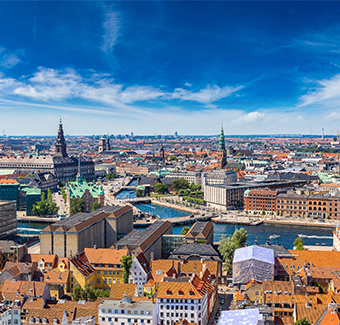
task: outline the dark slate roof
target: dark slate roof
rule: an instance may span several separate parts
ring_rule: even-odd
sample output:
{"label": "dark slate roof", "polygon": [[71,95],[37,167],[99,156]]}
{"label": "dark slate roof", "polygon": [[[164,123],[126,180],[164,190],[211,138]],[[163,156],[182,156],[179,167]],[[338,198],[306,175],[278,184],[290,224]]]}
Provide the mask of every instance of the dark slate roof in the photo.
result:
{"label": "dark slate roof", "polygon": [[318,176],[313,176],[311,177],[310,175],[301,173],[293,173],[289,172],[287,173],[280,173],[268,176],[267,180],[304,180],[310,182],[308,181],[315,180],[320,180]]}
{"label": "dark slate roof", "polygon": [[158,239],[172,224],[168,221],[162,221],[158,220],[151,225],[145,229],[141,230],[135,229],[133,230],[113,245],[122,248],[128,246],[132,250],[140,246],[144,246],[143,244],[147,243],[151,239]]}
{"label": "dark slate roof", "polygon": [[154,182],[155,179],[157,179],[157,177],[141,177],[138,182],[138,185],[143,185],[152,184],[150,183]]}
{"label": "dark slate roof", "polygon": [[276,244],[271,244],[268,242],[265,243],[267,244],[262,244],[258,245],[258,246],[266,248],[269,248],[274,250],[274,257],[277,258],[293,258],[293,255],[282,245],[278,243]]}
{"label": "dark slate roof", "polygon": [[184,243],[175,250],[171,255],[169,259],[180,259],[184,257],[185,258],[191,256],[198,256],[206,260],[208,259],[211,260],[217,261],[221,261],[221,260],[218,253],[210,244],[198,244]]}

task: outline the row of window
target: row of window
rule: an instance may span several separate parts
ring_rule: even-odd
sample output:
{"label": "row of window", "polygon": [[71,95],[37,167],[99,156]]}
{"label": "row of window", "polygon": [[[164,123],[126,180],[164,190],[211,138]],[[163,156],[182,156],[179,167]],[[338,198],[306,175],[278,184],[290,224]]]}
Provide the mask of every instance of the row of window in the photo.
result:
{"label": "row of window", "polygon": [[[177,305],[173,306],[175,305],[168,306],[170,305],[166,305],[166,309],[169,310],[169,309],[174,310],[174,309],[179,310],[177,309],[184,310],[182,309],[187,310],[188,310],[188,306],[184,305],[186,306],[180,305],[181,306]],[[195,310],[195,307],[193,306],[191,306],[191,310]],[[160,309],[162,309],[165,307],[162,305],[161,304]],[[201,308],[200,304],[198,307],[198,310],[202,309]]]}
{"label": "row of window", "polygon": [[[119,279],[104,278],[104,282],[105,284],[120,283],[120,279],[118,278]],[[97,284],[100,284],[101,283],[101,279],[99,278],[97,278]]]}
{"label": "row of window", "polygon": [[101,309],[102,313],[113,314],[126,314],[143,315],[150,315],[151,313],[150,311],[146,311],[140,310],[141,311],[135,310],[131,311],[133,310],[117,309]]}
{"label": "row of window", "polygon": [[[137,323],[138,321],[138,319],[127,319],[128,323]],[[108,321],[110,322],[115,321],[113,322],[118,322],[118,318],[114,318],[114,320],[110,317],[108,317]],[[140,323],[145,323],[145,320],[143,319],[139,319]],[[149,324],[152,322],[150,320],[146,320],[146,323]],[[105,317],[102,317],[102,321],[105,321]],[[120,325],[125,325],[124,321],[123,323],[122,321]],[[114,325],[119,325],[118,323]]]}
{"label": "row of window", "polygon": [[[98,264],[100,263],[94,263],[94,267],[96,268],[97,267],[102,267],[100,268],[105,267],[113,268],[115,266],[112,264],[108,264],[106,267],[106,265],[102,263]],[[121,268],[121,265],[120,264],[116,264],[115,267],[117,268]],[[98,272],[100,272],[101,271],[97,271],[97,272],[97,274],[101,274],[99,273]],[[118,270],[117,272],[119,272]]]}
{"label": "row of window", "polygon": [[171,303],[199,303],[202,301],[200,300],[184,299],[164,299],[160,298],[162,299],[158,299],[158,302]]}
{"label": "row of window", "polygon": [[[183,315],[186,319],[188,318],[188,314],[186,313],[166,313],[166,317],[181,317],[182,319]],[[190,321],[195,322],[195,317],[194,313],[191,313],[190,316],[193,319]],[[165,313],[161,312],[160,315],[161,318],[165,317]],[[199,319],[201,316],[201,314],[199,314]]]}

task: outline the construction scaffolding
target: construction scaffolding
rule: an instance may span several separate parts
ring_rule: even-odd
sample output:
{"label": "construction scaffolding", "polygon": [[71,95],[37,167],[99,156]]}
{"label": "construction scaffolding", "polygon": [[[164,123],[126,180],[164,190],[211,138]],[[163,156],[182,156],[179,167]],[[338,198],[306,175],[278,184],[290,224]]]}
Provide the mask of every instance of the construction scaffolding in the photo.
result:
{"label": "construction scaffolding", "polygon": [[260,282],[267,280],[274,280],[274,250],[267,248],[265,248],[255,245],[251,246],[238,249],[235,252],[233,262],[233,283],[237,285],[242,284],[246,284],[253,280]]}

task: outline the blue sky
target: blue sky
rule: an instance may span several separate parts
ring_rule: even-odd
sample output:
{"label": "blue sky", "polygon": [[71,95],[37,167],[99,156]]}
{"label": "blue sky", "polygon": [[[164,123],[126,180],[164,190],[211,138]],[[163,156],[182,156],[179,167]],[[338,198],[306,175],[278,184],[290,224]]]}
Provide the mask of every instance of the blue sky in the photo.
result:
{"label": "blue sky", "polygon": [[0,128],[10,135],[52,135],[56,133],[59,117],[62,117],[66,134],[102,134],[108,132],[115,134],[172,134],[176,131],[180,134],[218,134],[222,120],[226,134],[241,134],[310,133],[311,126],[314,134],[321,133],[321,127],[329,134],[340,125],[340,2],[294,1],[281,2],[225,1],[107,1],[55,1],[0,1]]}

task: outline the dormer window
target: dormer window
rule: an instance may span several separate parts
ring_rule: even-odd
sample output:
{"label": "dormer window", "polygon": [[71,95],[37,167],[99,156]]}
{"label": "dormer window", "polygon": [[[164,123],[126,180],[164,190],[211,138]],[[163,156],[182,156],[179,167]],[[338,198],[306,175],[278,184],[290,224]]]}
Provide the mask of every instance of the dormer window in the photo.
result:
{"label": "dormer window", "polygon": [[179,290],[178,293],[179,297],[180,296],[184,295],[183,291],[181,290]]}
{"label": "dormer window", "polygon": [[40,324],[40,318],[38,316],[36,319],[36,324]]}
{"label": "dormer window", "polygon": [[29,323],[32,324],[34,323],[34,317],[30,317]]}
{"label": "dormer window", "polygon": [[166,293],[169,297],[172,293],[172,292],[169,288],[166,292]]}
{"label": "dormer window", "polygon": [[43,319],[43,324],[47,324],[47,318],[45,316]]}
{"label": "dormer window", "polygon": [[53,323],[54,325],[58,324],[58,319],[56,318],[53,319]]}
{"label": "dormer window", "polygon": [[191,289],[189,292],[189,296],[193,296],[194,294],[194,293]]}

